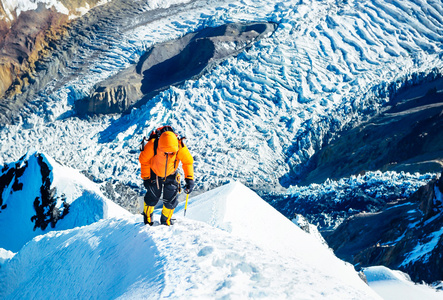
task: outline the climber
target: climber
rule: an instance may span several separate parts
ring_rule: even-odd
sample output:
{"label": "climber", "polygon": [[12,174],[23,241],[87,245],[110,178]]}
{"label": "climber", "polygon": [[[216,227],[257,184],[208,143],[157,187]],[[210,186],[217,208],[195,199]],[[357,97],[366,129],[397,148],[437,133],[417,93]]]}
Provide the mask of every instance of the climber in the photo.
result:
{"label": "climber", "polygon": [[145,224],[153,225],[153,214],[154,208],[160,199],[164,202],[160,220],[160,223],[168,226],[173,224],[171,218],[174,210],[178,204],[178,195],[181,190],[180,181],[180,175],[177,170],[181,161],[185,179],[185,193],[189,194],[193,189],[194,185],[193,158],[184,143],[184,138],[179,139],[171,126],[163,126],[152,132],[146,144],[142,142],[141,152],[139,156],[139,160],[141,167],[141,176],[147,191],[144,197],[144,206],[143,215]]}

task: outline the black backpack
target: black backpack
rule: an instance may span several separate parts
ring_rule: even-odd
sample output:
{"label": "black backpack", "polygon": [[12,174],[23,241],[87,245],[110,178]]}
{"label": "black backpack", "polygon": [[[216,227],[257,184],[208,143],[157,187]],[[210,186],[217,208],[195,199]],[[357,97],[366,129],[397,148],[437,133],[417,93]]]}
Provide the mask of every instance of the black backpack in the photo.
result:
{"label": "black backpack", "polygon": [[152,131],[149,137],[149,138],[144,137],[141,144],[140,149],[140,151],[143,151],[145,146],[147,142],[155,138],[154,143],[154,157],[157,153],[158,143],[159,138],[161,134],[167,131],[170,131],[176,134],[177,138],[182,145],[182,147],[184,146],[183,141],[186,137],[179,138],[171,126],[167,125],[158,128]]}

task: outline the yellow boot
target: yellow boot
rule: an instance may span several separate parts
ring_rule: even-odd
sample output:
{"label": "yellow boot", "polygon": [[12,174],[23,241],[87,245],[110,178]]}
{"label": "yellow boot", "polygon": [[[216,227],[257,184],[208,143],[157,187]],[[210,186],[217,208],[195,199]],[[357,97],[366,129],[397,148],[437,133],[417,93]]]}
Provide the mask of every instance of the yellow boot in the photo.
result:
{"label": "yellow boot", "polygon": [[172,216],[174,211],[174,209],[169,209],[164,206],[163,207],[161,216],[160,221],[162,225],[166,225],[169,226],[174,224],[171,221]]}
{"label": "yellow boot", "polygon": [[144,223],[152,226],[153,224],[153,216],[154,206],[147,206],[145,202],[144,207],[144,214],[143,212],[144,218]]}

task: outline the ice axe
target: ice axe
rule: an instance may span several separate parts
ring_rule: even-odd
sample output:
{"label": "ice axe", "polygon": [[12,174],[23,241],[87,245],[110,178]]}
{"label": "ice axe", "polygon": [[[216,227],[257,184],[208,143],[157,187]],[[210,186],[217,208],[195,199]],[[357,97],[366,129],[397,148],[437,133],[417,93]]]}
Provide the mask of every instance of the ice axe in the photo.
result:
{"label": "ice axe", "polygon": [[186,216],[187,205],[188,203],[189,193],[187,193],[186,196],[185,207],[184,212],[184,216]]}

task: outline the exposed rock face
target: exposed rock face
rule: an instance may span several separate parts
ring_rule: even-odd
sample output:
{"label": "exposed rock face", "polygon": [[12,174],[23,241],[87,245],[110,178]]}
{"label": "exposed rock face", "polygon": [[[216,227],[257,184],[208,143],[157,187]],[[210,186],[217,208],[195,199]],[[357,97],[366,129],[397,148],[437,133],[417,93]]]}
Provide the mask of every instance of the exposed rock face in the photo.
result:
{"label": "exposed rock face", "polygon": [[41,4],[37,10],[22,12],[16,21],[12,25],[10,29],[5,29],[6,25],[4,23],[3,28],[6,33],[0,37],[0,75],[1,79],[0,90],[0,96],[11,96],[19,92],[27,82],[32,81],[36,61],[47,53],[50,48],[51,41],[58,38],[64,31],[63,25],[68,21],[68,17],[55,11],[54,9],[47,9]]}
{"label": "exposed rock face", "polygon": [[139,194],[130,187],[119,182],[110,183],[112,182],[107,181],[105,185],[103,185],[101,189],[104,194],[111,200],[127,210],[132,213],[135,214],[139,213],[138,200]]}
{"label": "exposed rock face", "polygon": [[[65,195],[57,196],[57,187],[51,188],[52,180],[51,167],[45,162],[46,158],[41,154],[36,154],[33,158],[37,160],[38,168],[41,175],[41,185],[38,192],[34,194],[35,198],[33,202],[33,207],[36,213],[30,219],[34,224],[34,231],[38,228],[45,230],[50,224],[53,229],[58,221],[58,220],[63,219],[69,212],[70,205],[66,201]],[[4,166],[0,172],[0,213],[9,207],[4,202],[15,192],[23,190],[33,190],[28,186],[24,187],[22,180],[27,180],[22,177],[29,167],[29,162],[25,156],[16,163],[9,166]],[[32,193],[24,194],[30,198]],[[35,171],[35,168],[30,167],[31,171]],[[25,199],[28,201],[32,201],[32,199]],[[34,174],[36,178],[39,175]],[[4,195],[6,198],[2,199]],[[37,191],[35,188],[33,191]]]}
{"label": "exposed rock face", "polygon": [[93,113],[100,113],[104,114],[125,112],[125,111],[143,97],[143,93],[141,91],[142,84],[141,82],[142,78],[139,74],[135,72],[135,65],[121,72],[107,80],[95,86],[93,94],[88,98],[81,100],[75,102],[75,108],[80,114]]}
{"label": "exposed rock face", "polygon": [[433,180],[427,185],[422,187],[409,198],[396,202],[390,203],[381,211],[377,213],[362,213],[348,219],[331,234],[324,237],[337,256],[360,267],[375,265],[383,265],[393,269],[399,269],[408,273],[414,281],[423,280],[429,282],[437,281],[443,278],[443,189],[443,178]]}
{"label": "exposed rock face", "polygon": [[97,5],[99,1],[82,1],[63,0],[57,3],[58,11],[54,6],[48,7],[43,3],[33,3],[28,5],[36,5],[36,10],[21,11],[18,15],[16,11],[8,11],[1,1],[0,10],[0,99],[3,98],[0,103],[0,123],[8,123],[15,117],[16,111],[24,105],[27,97],[16,97],[27,90],[29,85],[38,81],[37,74],[40,70],[44,59],[51,56],[56,47],[55,42],[59,41],[67,32],[70,21],[70,17],[79,15],[91,7]]}
{"label": "exposed rock face", "polygon": [[312,170],[302,180],[301,184],[316,183],[322,182],[328,178],[335,179],[377,170],[386,171],[402,171],[416,173],[439,172],[443,167],[443,79],[439,78],[430,82],[406,89],[393,98],[390,107],[379,115],[339,136],[330,144],[325,147],[312,158]]}
{"label": "exposed rock face", "polygon": [[76,110],[81,114],[89,113],[102,114],[124,112],[144,104],[155,95],[173,85],[178,85],[189,79],[197,78],[223,60],[230,56],[236,55],[256,41],[271,34],[277,26],[272,23],[254,23],[252,24],[229,24],[214,28],[207,28],[197,32],[189,34],[179,39],[159,44],[152,47],[141,57],[139,63],[96,85],[90,97],[76,102]]}

